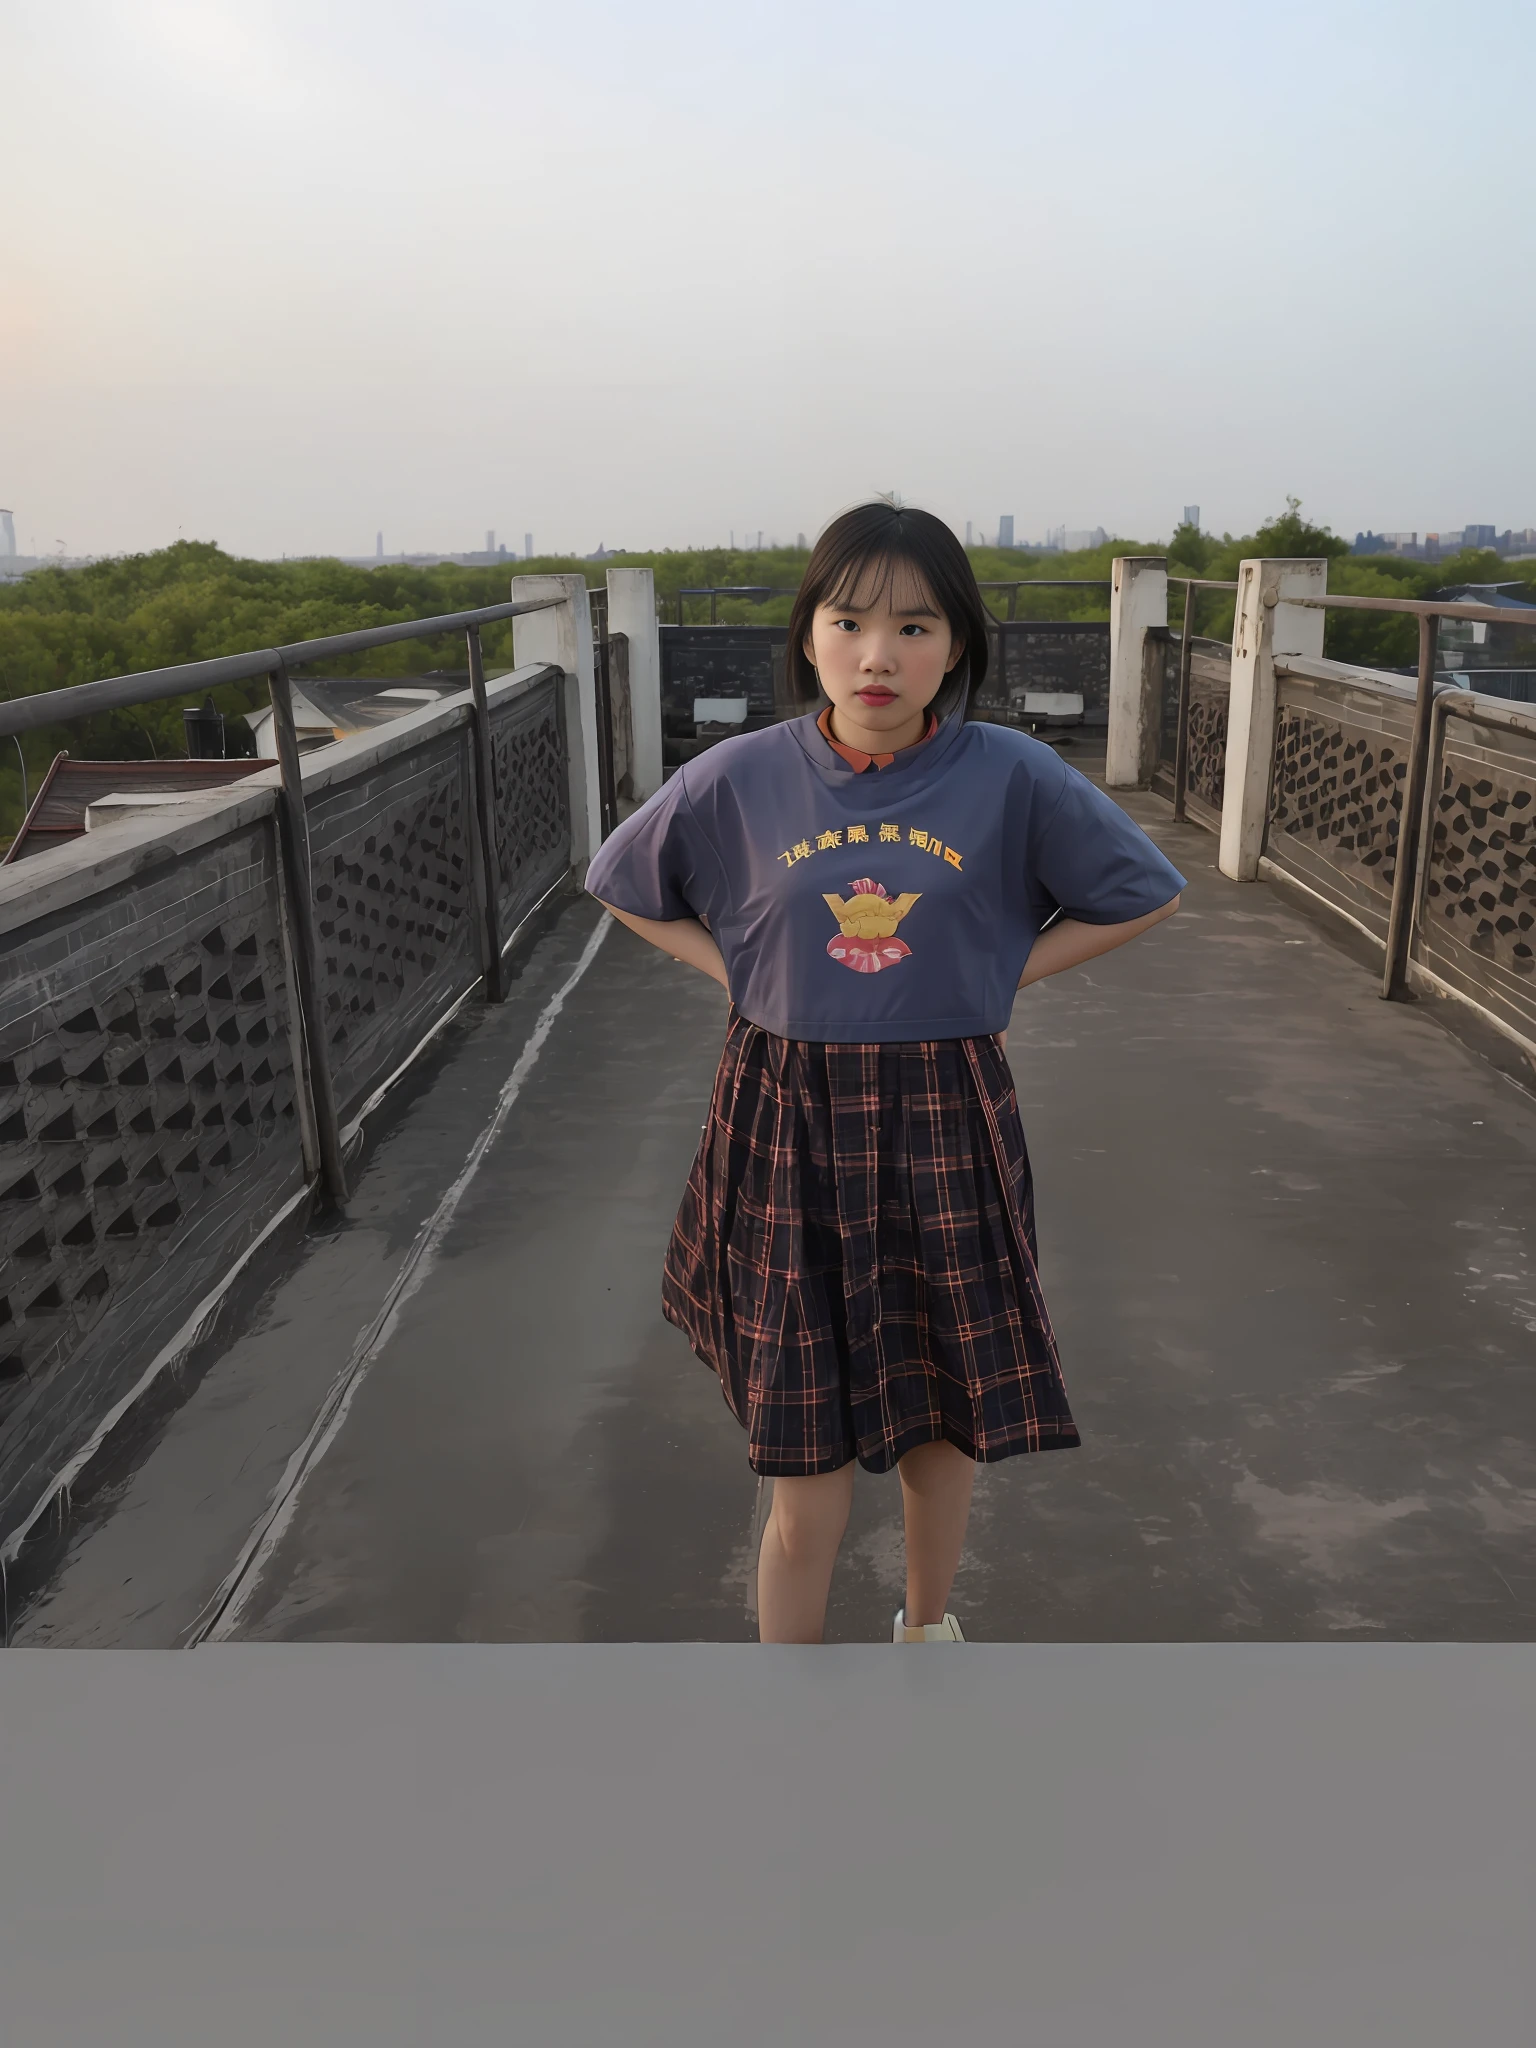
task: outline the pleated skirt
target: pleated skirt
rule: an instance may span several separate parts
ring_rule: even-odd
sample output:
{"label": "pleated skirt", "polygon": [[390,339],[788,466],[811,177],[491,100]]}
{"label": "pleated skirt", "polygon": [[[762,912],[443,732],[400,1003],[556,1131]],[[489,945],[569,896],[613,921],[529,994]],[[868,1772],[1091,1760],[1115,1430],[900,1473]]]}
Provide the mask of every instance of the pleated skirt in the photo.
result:
{"label": "pleated skirt", "polygon": [[733,1013],[705,1127],[664,1261],[663,1310],[718,1376],[728,1406],[747,1431],[749,1464],[760,1474],[803,1476],[834,1470],[855,1458],[870,1471],[886,1471],[916,1445],[944,1439],[979,1462],[1079,1444],[1039,1278],[1029,1162],[1010,1073],[996,1038],[867,1044],[813,1043],[780,1039]]}

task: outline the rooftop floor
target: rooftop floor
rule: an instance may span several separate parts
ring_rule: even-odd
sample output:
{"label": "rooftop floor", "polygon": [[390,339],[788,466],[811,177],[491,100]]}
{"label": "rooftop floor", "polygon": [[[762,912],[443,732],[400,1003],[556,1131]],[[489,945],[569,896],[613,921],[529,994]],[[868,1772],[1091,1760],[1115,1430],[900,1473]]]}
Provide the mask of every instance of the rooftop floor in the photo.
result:
{"label": "rooftop floor", "polygon": [[[1009,1046],[1034,1165],[1044,1279],[1084,1448],[983,1468],[953,1606],[983,1640],[1533,1639],[1536,1621],[1536,1100],[1445,1030],[1433,1006],[1382,1004],[1368,968],[1266,885],[1234,885],[1215,871],[1215,840],[1149,796],[1125,802],[1191,880],[1181,915],[1125,951],[1021,996]],[[658,1313],[660,1257],[706,1107],[726,1011],[717,990],[611,925],[587,958],[598,915],[583,901],[537,946],[505,1007],[465,1014],[415,1072],[343,1219],[316,1231],[129,1470],[78,1518],[56,1573],[17,1621],[16,1642],[175,1645],[221,1614],[217,1633],[241,1638],[374,1641],[751,1639],[752,1557],[765,1503],[714,1381]],[[901,1595],[899,1486],[861,1473],[828,1623],[831,1640],[879,1640]],[[450,1215],[443,1211],[520,1058],[522,1083]],[[586,956],[587,966],[551,1019],[550,1003]]]}

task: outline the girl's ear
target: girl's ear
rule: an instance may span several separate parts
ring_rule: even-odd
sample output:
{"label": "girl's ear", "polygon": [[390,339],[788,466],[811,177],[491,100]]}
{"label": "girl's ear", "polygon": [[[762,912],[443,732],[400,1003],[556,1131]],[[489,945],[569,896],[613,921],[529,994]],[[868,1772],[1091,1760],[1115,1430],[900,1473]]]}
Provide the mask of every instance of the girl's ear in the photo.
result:
{"label": "girl's ear", "polygon": [[802,652],[805,658],[814,668],[815,664],[815,654],[812,633],[808,629],[802,643]]}
{"label": "girl's ear", "polygon": [[946,663],[945,674],[951,673],[965,653],[965,641],[957,638],[954,642],[950,657]]}

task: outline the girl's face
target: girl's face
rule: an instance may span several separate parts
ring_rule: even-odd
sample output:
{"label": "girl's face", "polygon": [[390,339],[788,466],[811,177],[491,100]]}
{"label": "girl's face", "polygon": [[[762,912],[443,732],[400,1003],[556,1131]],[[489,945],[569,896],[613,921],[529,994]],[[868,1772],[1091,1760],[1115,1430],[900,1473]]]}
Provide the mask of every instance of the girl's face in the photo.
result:
{"label": "girl's face", "polygon": [[834,708],[834,727],[840,718],[868,732],[900,738],[914,728],[920,735],[924,712],[965,651],[919,573],[899,562],[888,571],[879,564],[858,578],[845,603],[817,605],[805,649]]}

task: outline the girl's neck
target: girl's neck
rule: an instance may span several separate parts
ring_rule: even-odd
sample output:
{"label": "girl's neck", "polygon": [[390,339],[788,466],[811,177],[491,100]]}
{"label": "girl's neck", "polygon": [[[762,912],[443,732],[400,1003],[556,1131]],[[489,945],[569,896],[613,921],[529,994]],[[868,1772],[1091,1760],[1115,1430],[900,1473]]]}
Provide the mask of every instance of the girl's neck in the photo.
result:
{"label": "girl's neck", "polygon": [[863,723],[856,711],[833,705],[829,722],[832,735],[844,745],[872,756],[899,752],[922,741],[928,726],[928,712],[926,707],[919,709],[899,727],[878,729]]}

